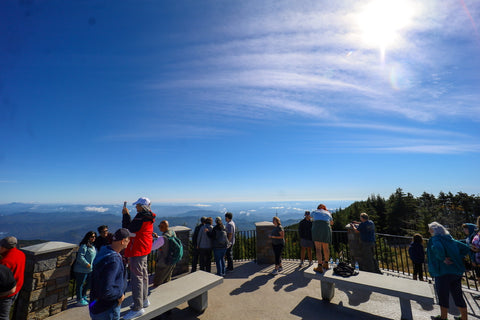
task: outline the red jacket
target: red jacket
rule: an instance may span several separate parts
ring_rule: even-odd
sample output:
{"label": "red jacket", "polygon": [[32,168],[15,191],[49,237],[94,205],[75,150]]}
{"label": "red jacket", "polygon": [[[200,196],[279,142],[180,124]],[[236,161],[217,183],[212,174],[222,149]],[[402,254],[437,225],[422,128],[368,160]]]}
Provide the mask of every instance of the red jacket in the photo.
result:
{"label": "red jacket", "polygon": [[123,214],[122,227],[129,229],[130,233],[135,233],[135,237],[131,237],[128,245],[125,251],[125,257],[132,257],[143,256],[148,255],[151,251],[153,240],[153,226],[156,216],[152,211],[146,212],[137,213],[133,220],[131,220],[131,215]]}
{"label": "red jacket", "polygon": [[7,251],[3,256],[3,257],[0,261],[0,263],[8,267],[12,272],[16,281],[16,291],[7,297],[11,297],[15,295],[19,292],[22,287],[24,282],[24,278],[25,264],[26,258],[24,253],[16,248],[12,248]]}

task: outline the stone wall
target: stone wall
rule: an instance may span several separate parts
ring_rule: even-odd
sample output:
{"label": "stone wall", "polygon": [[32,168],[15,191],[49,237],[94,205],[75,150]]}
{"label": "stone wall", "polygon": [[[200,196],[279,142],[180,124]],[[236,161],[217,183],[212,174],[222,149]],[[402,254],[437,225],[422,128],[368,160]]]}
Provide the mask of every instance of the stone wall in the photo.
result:
{"label": "stone wall", "polygon": [[77,245],[61,242],[49,242],[27,247],[20,249],[26,254],[25,282],[18,296],[16,319],[30,319],[41,320],[67,309],[67,300],[69,292],[69,282],[71,265],[74,261],[75,253],[78,249]]}
{"label": "stone wall", "polygon": [[256,247],[257,256],[256,258],[257,264],[275,264],[275,258],[272,247],[272,241],[269,237],[274,227],[273,222],[258,222],[254,225],[256,225],[256,238],[257,236]]}

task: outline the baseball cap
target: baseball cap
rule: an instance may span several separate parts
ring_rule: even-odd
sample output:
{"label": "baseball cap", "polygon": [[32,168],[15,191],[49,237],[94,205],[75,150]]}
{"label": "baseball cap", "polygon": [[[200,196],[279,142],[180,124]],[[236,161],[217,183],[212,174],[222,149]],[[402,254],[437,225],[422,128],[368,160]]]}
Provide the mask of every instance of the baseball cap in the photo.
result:
{"label": "baseball cap", "polygon": [[1,240],[0,241],[0,246],[5,248],[7,249],[11,249],[16,247],[17,243],[17,238],[16,238],[12,236],[7,236],[9,237],[6,237]]}
{"label": "baseball cap", "polygon": [[130,233],[130,231],[129,230],[125,228],[121,228],[116,231],[113,236],[113,241],[120,241],[126,238],[134,236],[134,234]]}
{"label": "baseball cap", "polygon": [[141,205],[145,205],[149,206],[151,203],[150,199],[149,199],[145,197],[140,197],[137,201],[132,204],[135,205],[139,204]]}

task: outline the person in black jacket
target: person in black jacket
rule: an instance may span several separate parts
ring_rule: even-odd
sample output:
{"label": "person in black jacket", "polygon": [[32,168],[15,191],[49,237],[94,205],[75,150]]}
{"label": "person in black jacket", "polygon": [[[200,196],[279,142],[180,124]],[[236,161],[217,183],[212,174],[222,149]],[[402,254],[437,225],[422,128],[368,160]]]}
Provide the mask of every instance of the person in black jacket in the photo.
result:
{"label": "person in black jacket", "polygon": [[310,213],[310,211],[305,211],[304,219],[300,222],[298,230],[300,239],[301,251],[301,261],[299,266],[302,267],[304,262],[305,255],[305,251],[307,251],[309,260],[309,265],[313,265],[312,254],[312,249],[314,245],[312,238],[312,223]]}
{"label": "person in black jacket", "polygon": [[201,229],[204,225],[207,218],[203,215],[200,220],[201,223],[195,227],[192,237],[192,263],[191,272],[195,272],[197,269],[199,255],[199,251],[197,246],[197,242],[198,234]]}
{"label": "person in black jacket", "polygon": [[217,271],[217,276],[225,276],[226,270],[224,257],[229,243],[227,234],[225,226],[223,224],[221,217],[216,217],[215,221],[216,223],[215,227],[209,232],[207,234],[212,240],[212,245]]}

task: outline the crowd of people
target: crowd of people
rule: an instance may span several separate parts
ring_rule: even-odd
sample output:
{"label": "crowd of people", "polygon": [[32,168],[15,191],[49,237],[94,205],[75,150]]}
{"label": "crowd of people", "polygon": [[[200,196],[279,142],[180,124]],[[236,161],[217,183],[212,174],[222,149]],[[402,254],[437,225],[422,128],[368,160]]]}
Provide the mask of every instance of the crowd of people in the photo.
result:
{"label": "crowd of people", "polygon": [[[133,219],[125,204],[122,213],[122,227],[112,234],[106,225],[98,226],[98,233],[89,230],[82,239],[72,268],[76,283],[77,306],[89,306],[91,320],[120,319],[120,308],[125,296],[127,284],[127,268],[129,268],[133,302],[130,311],[122,318],[127,320],[136,318],[144,314],[148,305],[149,281],[147,258],[151,251],[157,250],[155,272],[151,290],[171,280],[172,273],[182,253],[172,249],[179,241],[174,231],[169,229],[168,221],[162,220],[159,225],[160,235],[154,232],[155,215],[151,210],[151,201],[143,196],[133,203],[137,212]],[[428,262],[428,271],[435,281],[435,288],[441,313],[433,319],[447,319],[450,295],[462,315],[454,319],[467,320],[466,302],[463,296],[461,281],[465,268],[464,256],[469,256],[476,275],[480,281],[480,216],[475,224],[467,223],[463,225],[466,236],[465,243],[453,239],[446,228],[437,222],[428,224],[430,235],[425,253],[421,234],[414,235],[408,251],[413,264],[413,279],[424,281],[423,268],[426,254]],[[233,269],[232,248],[235,242],[236,229],[232,213],[227,212],[223,221],[221,217],[215,217],[215,227],[211,217],[202,217],[192,236],[193,247],[191,272],[195,272],[198,264],[200,270],[211,272],[211,261],[213,252],[217,275],[222,276]],[[320,204],[314,212],[306,211],[298,229],[301,248],[300,268],[304,263],[306,253],[309,260],[309,266],[313,264],[313,247],[319,264],[313,270],[322,273],[329,269],[330,252],[329,247],[332,241],[333,216],[324,205]],[[8,320],[11,308],[24,282],[25,254],[16,248],[17,238],[10,236],[0,240],[0,320]],[[361,271],[381,272],[374,256],[375,238],[375,226],[366,213],[360,213],[360,222],[351,222],[351,228],[360,235],[362,262]],[[272,219],[274,227],[269,235],[275,258],[274,276],[282,271],[282,254],[285,244],[285,232],[278,217]],[[91,294],[88,300],[87,291]]]}

